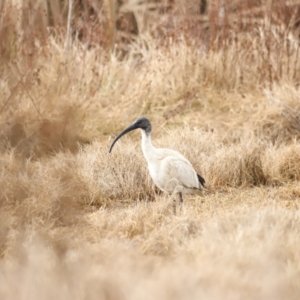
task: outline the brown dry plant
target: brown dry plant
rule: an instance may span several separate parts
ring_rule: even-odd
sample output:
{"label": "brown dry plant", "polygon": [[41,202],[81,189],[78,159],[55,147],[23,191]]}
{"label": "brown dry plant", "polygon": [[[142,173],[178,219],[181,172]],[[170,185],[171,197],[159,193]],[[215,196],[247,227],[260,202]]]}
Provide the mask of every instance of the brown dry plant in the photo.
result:
{"label": "brown dry plant", "polygon": [[[65,1],[1,1],[0,8],[0,272],[0,299],[206,299],[299,299],[300,295],[300,187],[299,43],[297,39],[298,1],[201,1],[201,15],[196,14],[199,1],[181,1]],[[158,190],[151,180],[140,146],[140,133],[134,132],[121,139],[109,155],[108,150],[114,136],[141,115],[147,116],[153,124],[153,146],[170,148],[180,151],[206,180],[207,191],[202,197],[186,195],[181,213],[173,214],[171,197]],[[129,14],[136,19],[136,27],[126,21]],[[130,32],[121,30],[127,24]]]}

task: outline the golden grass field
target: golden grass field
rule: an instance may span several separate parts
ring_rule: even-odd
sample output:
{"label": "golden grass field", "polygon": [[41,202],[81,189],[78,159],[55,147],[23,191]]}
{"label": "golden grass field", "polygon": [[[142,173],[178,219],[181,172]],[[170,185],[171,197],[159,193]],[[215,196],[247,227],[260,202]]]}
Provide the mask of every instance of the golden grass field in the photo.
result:
{"label": "golden grass field", "polygon": [[[0,300],[33,299],[139,299],[252,299],[275,300],[300,298],[300,104],[299,81],[300,76],[299,45],[297,38],[289,26],[278,25],[269,15],[259,23],[225,36],[217,36],[209,44],[197,39],[187,28],[164,38],[164,44],[147,26],[129,43],[124,44],[125,54],[108,45],[88,45],[75,38],[69,40],[65,31],[35,32],[36,22],[45,22],[35,9],[30,23],[25,17],[28,12],[17,0],[1,7],[0,38],[0,172]],[[173,214],[171,197],[158,191],[152,183],[140,146],[140,132],[134,132],[121,139],[110,155],[107,150],[116,135],[142,114],[150,119],[153,127],[152,139],[155,146],[178,150],[189,159],[195,168],[206,179],[207,193],[202,197],[185,195],[182,211]],[[182,2],[176,1],[173,23],[181,16],[183,24],[190,17],[180,10]],[[156,16],[167,27],[163,16]],[[31,37],[25,28],[31,28]]]}

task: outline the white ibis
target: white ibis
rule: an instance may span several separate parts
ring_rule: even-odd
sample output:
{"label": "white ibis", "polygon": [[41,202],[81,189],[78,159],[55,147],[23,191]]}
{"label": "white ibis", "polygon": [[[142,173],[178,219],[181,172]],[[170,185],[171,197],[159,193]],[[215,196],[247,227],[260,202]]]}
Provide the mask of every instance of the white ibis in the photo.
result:
{"label": "white ibis", "polygon": [[[151,138],[151,133],[152,127],[150,122],[145,116],[137,119],[134,123],[129,126],[116,137],[110,147],[109,152],[110,153],[114,145],[122,136],[131,131],[137,129],[141,129],[142,139],[142,151],[147,162],[150,175],[156,186],[161,190],[170,194],[178,194],[180,204],[182,204],[183,200],[182,194],[200,194],[204,189],[205,180],[198,174],[196,172],[190,162],[181,154],[175,150],[163,148],[156,148],[152,145]],[[174,211],[176,214],[176,201],[174,198]]]}

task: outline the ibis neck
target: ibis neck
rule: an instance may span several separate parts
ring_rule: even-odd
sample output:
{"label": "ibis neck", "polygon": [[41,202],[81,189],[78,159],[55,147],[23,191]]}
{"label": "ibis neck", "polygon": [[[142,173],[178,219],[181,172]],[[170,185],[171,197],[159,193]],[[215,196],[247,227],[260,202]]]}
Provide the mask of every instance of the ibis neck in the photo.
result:
{"label": "ibis neck", "polygon": [[145,130],[141,130],[142,138],[142,150],[145,157],[147,161],[151,160],[151,158],[153,154],[155,149],[152,144],[151,139],[151,132],[147,132],[146,134]]}

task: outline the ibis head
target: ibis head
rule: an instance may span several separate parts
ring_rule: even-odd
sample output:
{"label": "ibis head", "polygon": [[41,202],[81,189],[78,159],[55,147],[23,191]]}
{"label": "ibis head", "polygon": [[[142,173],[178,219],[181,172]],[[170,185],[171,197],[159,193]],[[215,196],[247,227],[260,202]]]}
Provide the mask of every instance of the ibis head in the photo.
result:
{"label": "ibis head", "polygon": [[148,136],[151,132],[152,127],[150,122],[147,118],[143,117],[141,117],[136,120],[136,121],[121,132],[114,140],[110,147],[109,152],[109,154],[112,150],[115,143],[124,135],[135,129],[143,129]]}

